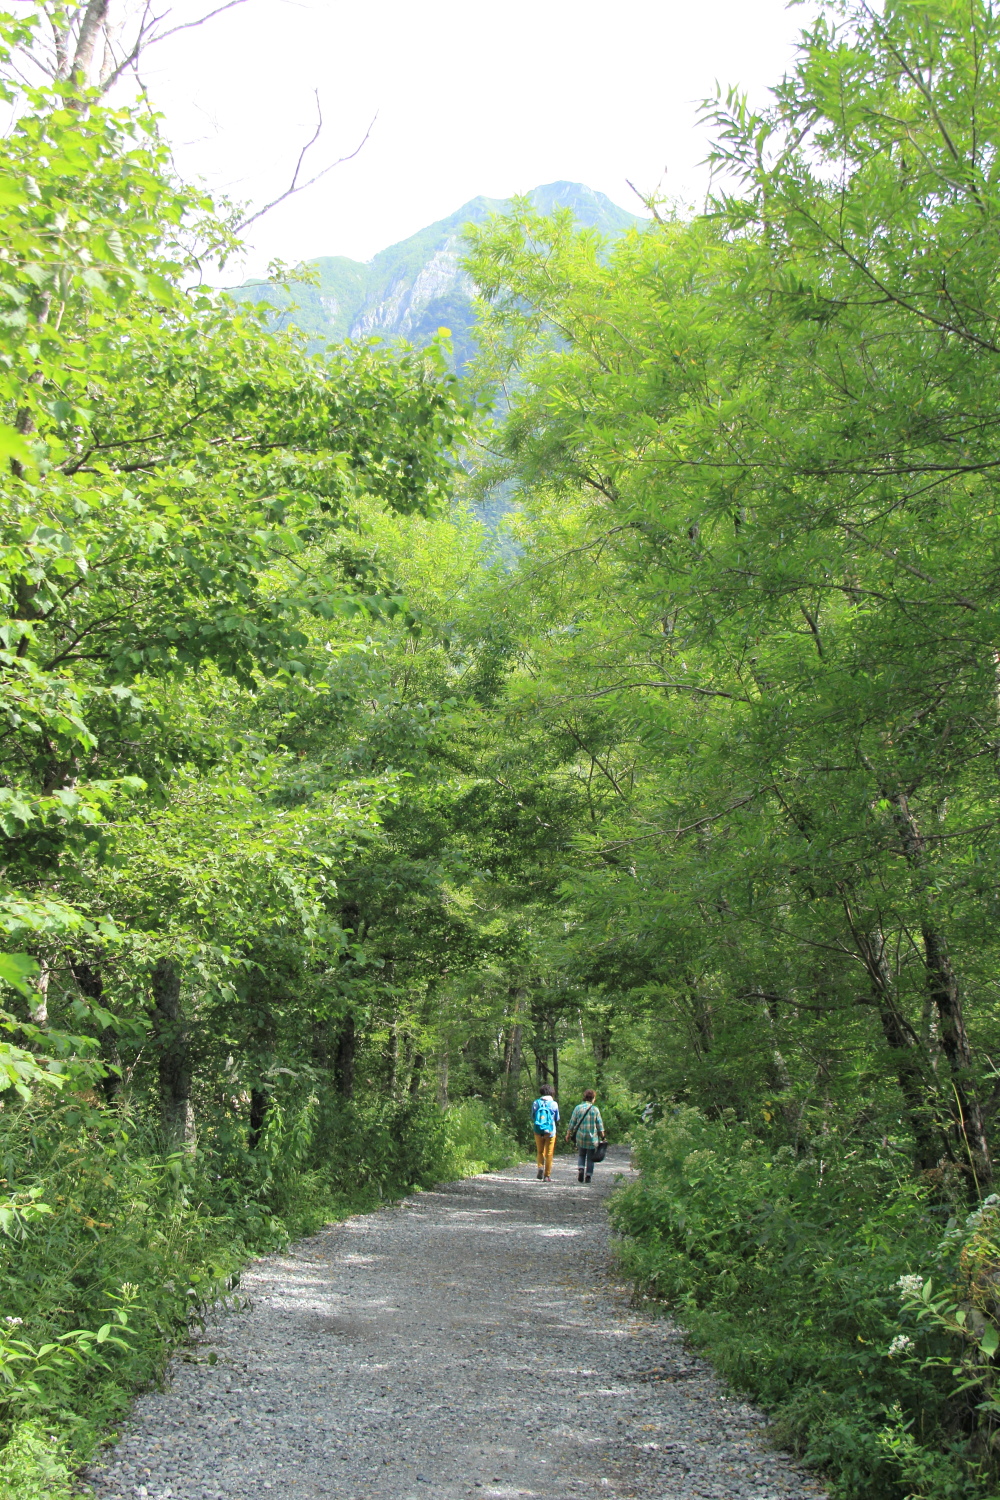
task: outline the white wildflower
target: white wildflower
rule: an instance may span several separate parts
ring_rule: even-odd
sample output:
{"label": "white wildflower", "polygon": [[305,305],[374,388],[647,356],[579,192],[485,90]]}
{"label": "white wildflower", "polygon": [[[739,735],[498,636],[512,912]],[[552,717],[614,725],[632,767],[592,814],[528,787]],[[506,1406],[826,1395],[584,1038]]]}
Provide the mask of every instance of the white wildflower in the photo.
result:
{"label": "white wildflower", "polygon": [[903,1296],[917,1296],[921,1294],[925,1279],[919,1274],[900,1275],[896,1284]]}
{"label": "white wildflower", "polygon": [[915,1347],[914,1340],[905,1334],[895,1336],[890,1345],[887,1352],[890,1358],[906,1353]]}
{"label": "white wildflower", "polygon": [[23,1319],[19,1317],[7,1316],[5,1319],[6,1324],[12,1327],[22,1325]]}

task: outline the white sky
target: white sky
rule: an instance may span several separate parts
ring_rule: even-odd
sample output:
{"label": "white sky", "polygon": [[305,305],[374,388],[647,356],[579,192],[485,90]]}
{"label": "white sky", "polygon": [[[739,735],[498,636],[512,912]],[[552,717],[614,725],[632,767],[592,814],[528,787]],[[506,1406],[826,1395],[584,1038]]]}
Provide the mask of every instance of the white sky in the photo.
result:
{"label": "white sky", "polygon": [[[697,123],[698,101],[720,85],[740,84],[759,100],[786,69],[808,10],[773,0],[511,0],[502,5],[470,0],[247,0],[246,4],[149,51],[142,72],[154,101],[164,113],[181,172],[258,207],[283,189],[315,119],[314,89],[319,89],[326,126],[310,157],[315,169],[355,148],[377,110],[371,137],[356,159],[334,169],[320,184],[272,212],[249,232],[252,245],[244,271],[257,275],[275,255],[290,263],[324,253],[363,259],[451,212],[479,193],[502,198],[560,178],[583,182],[635,211],[640,208],[626,181],[689,203],[704,191],[705,130]],[[179,0],[177,18],[210,10],[213,0]]]}

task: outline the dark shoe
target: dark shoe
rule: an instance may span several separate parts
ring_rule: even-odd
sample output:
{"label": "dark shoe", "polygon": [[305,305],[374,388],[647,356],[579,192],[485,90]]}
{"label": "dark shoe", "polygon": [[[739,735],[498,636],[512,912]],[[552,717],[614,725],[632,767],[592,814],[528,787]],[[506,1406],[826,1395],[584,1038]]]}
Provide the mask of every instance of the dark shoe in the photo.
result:
{"label": "dark shoe", "polygon": [[584,1180],[586,1184],[590,1184],[592,1182],[592,1178],[588,1176]]}
{"label": "dark shoe", "polygon": [[578,1171],[578,1182],[583,1184],[584,1180],[584,1175],[582,1171]]}
{"label": "dark shoe", "polygon": [[542,1181],[544,1173],[540,1168],[537,1172],[537,1179]]}

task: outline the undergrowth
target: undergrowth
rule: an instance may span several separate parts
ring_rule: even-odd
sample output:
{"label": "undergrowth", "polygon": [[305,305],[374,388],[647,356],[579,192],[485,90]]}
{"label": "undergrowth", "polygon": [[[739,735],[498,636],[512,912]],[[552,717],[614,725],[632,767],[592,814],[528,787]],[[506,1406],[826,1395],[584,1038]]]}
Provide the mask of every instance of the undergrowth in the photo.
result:
{"label": "undergrowth", "polygon": [[0,1108],[0,1289],[0,1500],[38,1500],[70,1494],[71,1474],[122,1415],[134,1393],[158,1381],[171,1350],[198,1326],[213,1303],[238,1294],[240,1268],[251,1256],[272,1250],[331,1221],[375,1206],[415,1188],[509,1163],[518,1152],[475,1099],[443,1111],[424,1101],[320,1104],[311,1095],[274,1108],[255,1150],[242,1130],[221,1125],[192,1152],[161,1156],[153,1128],[125,1104],[112,1111],[91,1100]]}
{"label": "undergrowth", "polygon": [[[773,1416],[775,1440],[825,1472],[842,1500],[969,1500],[998,1494],[993,1388],[996,1333],[976,1303],[973,1273],[983,1285],[983,1256],[997,1265],[993,1206],[970,1215],[965,1204],[943,1200],[941,1182],[913,1181],[906,1159],[889,1141],[865,1150],[826,1134],[808,1150],[774,1149],[731,1115],[712,1120],[683,1107],[653,1127],[636,1132],[635,1152],[643,1175],[616,1195],[612,1208],[623,1267],[645,1293],[675,1308],[690,1335],[732,1387],[756,1399]],[[984,1222],[993,1237],[984,1251]]]}

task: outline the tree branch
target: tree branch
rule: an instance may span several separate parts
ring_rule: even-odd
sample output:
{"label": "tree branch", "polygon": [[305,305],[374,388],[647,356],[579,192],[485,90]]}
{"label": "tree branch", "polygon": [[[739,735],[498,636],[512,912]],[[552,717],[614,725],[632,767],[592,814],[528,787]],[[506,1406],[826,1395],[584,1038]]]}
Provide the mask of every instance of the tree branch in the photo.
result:
{"label": "tree branch", "polygon": [[355,158],[367,142],[378,116],[374,116],[358,146],[350,153],[331,163],[307,181],[300,184],[299,178],[306,155],[319,138],[323,128],[323,119],[318,89],[314,91],[317,109],[317,124],[312,136],[301,149],[289,187],[280,195],[236,226],[234,232],[238,234],[292,196],[309,188],[337,166]]}
{"label": "tree branch", "polygon": [[142,53],[158,43],[189,29],[200,27],[215,17],[233,8],[245,4],[247,0],[226,0],[226,2],[197,19],[171,27],[165,31],[157,33],[155,28],[169,16],[169,11],[150,17],[151,5],[146,5],[136,38],[127,56],[100,80],[101,93],[107,93],[127,69],[134,66]]}

